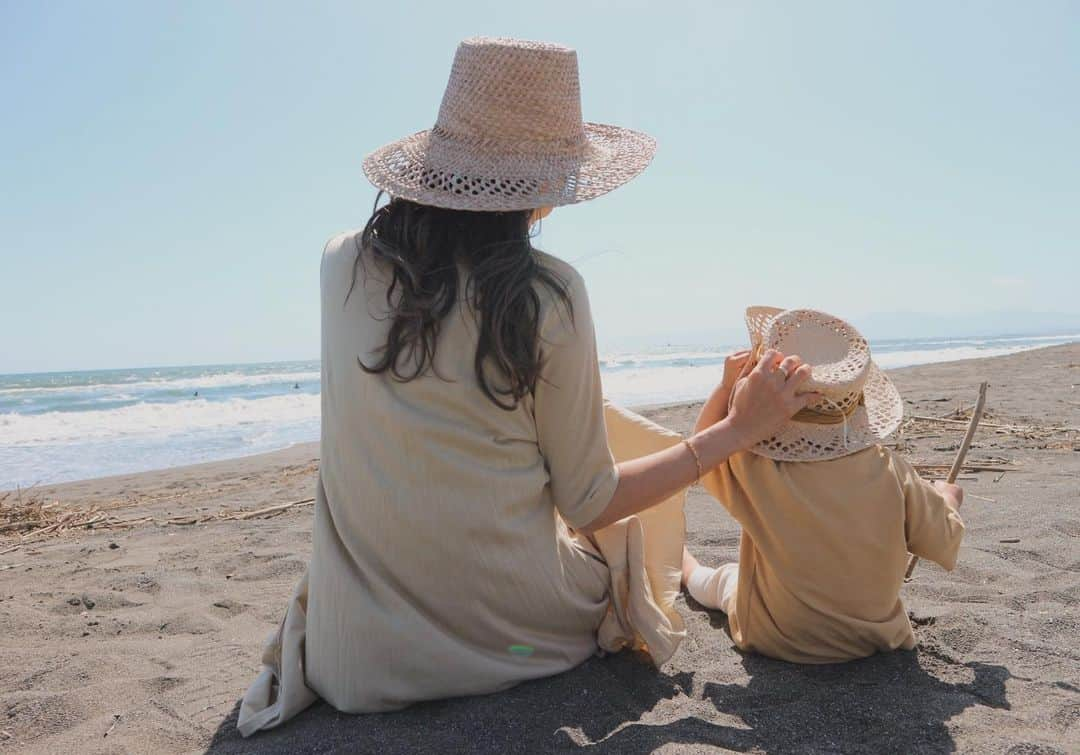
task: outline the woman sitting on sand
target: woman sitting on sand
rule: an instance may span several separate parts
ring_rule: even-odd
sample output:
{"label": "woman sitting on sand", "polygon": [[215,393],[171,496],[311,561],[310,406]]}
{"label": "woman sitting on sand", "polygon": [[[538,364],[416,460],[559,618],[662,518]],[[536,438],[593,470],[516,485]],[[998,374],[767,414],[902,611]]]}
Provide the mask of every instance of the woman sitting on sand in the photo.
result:
{"label": "woman sitting on sand", "polygon": [[322,440],[311,563],[265,653],[266,668],[244,697],[238,724],[243,735],[279,724],[320,697],[344,712],[386,711],[424,700],[490,692],[573,668],[601,649],[645,646],[658,663],[669,657],[682,637],[682,623],[670,604],[678,588],[683,535],[680,491],[732,453],[763,439],[810,400],[794,393],[806,376],[797,358],[768,353],[725,419],[685,440],[603,402],[593,326],[583,280],[570,265],[531,248],[530,227],[554,207],[598,197],[638,175],[652,158],[654,141],[641,133],[581,121],[576,52],[560,45],[475,38],[460,44],[435,128],[381,148],[364,160],[365,173],[393,199],[376,210],[363,230],[330,240],[322,260]]}

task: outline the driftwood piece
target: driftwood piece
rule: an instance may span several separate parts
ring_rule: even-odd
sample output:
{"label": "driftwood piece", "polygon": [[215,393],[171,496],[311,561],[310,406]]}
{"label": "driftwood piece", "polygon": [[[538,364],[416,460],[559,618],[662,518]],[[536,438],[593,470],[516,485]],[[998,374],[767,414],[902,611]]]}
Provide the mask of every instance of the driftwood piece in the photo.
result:
{"label": "driftwood piece", "polygon": [[283,504],[276,505],[256,510],[227,513],[223,512],[218,514],[199,517],[174,517],[166,520],[165,524],[176,525],[187,525],[200,524],[215,521],[228,521],[245,520],[257,518],[269,518],[297,506],[308,505],[314,502],[315,498],[307,498]]}
{"label": "driftwood piece", "polygon": [[[988,386],[988,382],[981,382],[979,389],[979,393],[966,433],[946,479],[947,483],[954,483],[959,474],[984,410]],[[905,579],[909,579],[918,563],[919,558],[912,554],[909,558],[905,575]]]}
{"label": "driftwood piece", "polygon": [[308,498],[292,502],[273,506],[253,511],[241,512],[225,517],[226,520],[245,520],[254,518],[270,516],[298,506],[310,504],[314,502],[315,498]]}

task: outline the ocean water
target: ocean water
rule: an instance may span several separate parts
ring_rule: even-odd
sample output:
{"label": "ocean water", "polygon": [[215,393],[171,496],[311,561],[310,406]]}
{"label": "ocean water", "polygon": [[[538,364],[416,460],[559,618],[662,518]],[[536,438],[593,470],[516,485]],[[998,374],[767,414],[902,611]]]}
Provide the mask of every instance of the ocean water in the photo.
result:
{"label": "ocean water", "polygon": [[[61,373],[0,375],[0,490],[160,468],[242,456],[283,448],[295,443],[319,439],[319,362],[318,361],[104,370]],[[737,347],[698,348],[683,346],[669,346],[635,353],[607,354],[600,359],[605,395],[623,405],[638,406],[704,398],[720,378],[724,357]],[[871,343],[875,360],[884,368],[993,356],[1079,340],[1080,334],[879,341]]]}

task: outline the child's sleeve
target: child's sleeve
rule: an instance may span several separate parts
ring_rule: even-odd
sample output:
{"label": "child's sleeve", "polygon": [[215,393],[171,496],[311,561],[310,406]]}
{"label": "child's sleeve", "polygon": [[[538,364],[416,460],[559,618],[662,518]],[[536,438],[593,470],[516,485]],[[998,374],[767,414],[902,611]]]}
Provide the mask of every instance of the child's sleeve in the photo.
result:
{"label": "child's sleeve", "polygon": [[949,499],[937,488],[921,478],[912,466],[904,459],[895,454],[890,454],[896,475],[903,491],[905,500],[905,530],[908,550],[914,555],[936,562],[948,571],[955,567],[965,527],[961,518]]}
{"label": "child's sleeve", "polygon": [[739,481],[739,473],[746,474],[746,458],[751,454],[740,452],[732,456],[705,474],[700,481],[705,490],[724,506],[733,517],[741,523],[749,505],[749,501],[744,489]]}

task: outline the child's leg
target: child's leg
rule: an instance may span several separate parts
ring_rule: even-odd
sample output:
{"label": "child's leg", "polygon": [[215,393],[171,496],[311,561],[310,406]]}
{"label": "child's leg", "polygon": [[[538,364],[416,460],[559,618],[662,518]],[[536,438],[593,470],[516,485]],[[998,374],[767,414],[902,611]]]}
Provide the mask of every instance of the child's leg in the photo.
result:
{"label": "child's leg", "polygon": [[707,608],[728,611],[730,602],[734,597],[738,579],[738,563],[725,564],[715,570],[699,564],[695,558],[684,549],[683,564],[683,582],[691,596],[699,603]]}

